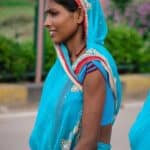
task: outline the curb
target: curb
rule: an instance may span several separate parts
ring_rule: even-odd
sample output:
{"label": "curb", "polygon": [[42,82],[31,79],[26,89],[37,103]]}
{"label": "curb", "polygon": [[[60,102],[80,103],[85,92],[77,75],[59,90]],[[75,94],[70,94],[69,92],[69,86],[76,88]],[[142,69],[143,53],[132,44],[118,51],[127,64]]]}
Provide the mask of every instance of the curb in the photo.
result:
{"label": "curb", "polygon": [[121,81],[122,81],[124,86],[123,87],[123,99],[134,99],[139,100],[137,99],[142,99],[144,100],[147,95],[147,94],[150,89],[150,74],[128,74],[124,75],[121,75]]}
{"label": "curb", "polygon": [[[14,106],[18,106],[32,104],[39,102],[43,85],[41,84],[30,83],[26,84],[27,83],[19,84],[6,84],[2,83],[4,84],[0,84],[0,107],[1,105]],[[136,100],[136,101],[140,100],[144,100],[147,94],[147,93],[150,89],[150,74],[138,75],[140,74],[128,74],[126,75],[121,75],[121,80],[123,84],[123,100],[126,101],[132,101]]]}
{"label": "curb", "polygon": [[0,84],[0,105],[15,106],[25,105],[29,103],[33,103],[36,102],[36,104],[39,100],[41,95],[42,88],[42,84],[37,84],[32,83],[28,84]]}

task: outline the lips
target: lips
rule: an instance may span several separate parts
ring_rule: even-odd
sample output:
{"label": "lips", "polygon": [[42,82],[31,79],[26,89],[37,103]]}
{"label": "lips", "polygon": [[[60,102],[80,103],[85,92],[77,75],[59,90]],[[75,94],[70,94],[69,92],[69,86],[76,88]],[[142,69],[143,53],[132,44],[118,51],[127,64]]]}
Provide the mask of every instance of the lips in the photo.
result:
{"label": "lips", "polygon": [[50,36],[53,37],[55,35],[56,31],[54,30],[49,30]]}

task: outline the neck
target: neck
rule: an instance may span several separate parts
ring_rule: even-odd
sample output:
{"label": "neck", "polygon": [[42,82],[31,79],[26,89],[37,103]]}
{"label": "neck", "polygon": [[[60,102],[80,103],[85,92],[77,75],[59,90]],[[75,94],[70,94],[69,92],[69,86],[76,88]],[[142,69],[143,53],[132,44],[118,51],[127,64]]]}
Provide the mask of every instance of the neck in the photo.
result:
{"label": "neck", "polygon": [[76,33],[72,36],[73,37],[69,39],[66,43],[67,49],[68,47],[70,57],[75,58],[77,53],[85,46],[85,39],[83,39],[83,31],[82,27],[79,27],[79,28]]}

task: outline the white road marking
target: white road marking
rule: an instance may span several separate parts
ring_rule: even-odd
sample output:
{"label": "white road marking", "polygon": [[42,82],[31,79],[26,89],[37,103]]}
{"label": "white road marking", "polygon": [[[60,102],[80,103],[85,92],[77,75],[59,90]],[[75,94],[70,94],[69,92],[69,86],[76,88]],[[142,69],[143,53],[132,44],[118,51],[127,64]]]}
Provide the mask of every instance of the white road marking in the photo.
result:
{"label": "white road marking", "polygon": [[32,111],[34,112],[22,112],[12,113],[8,113],[0,114],[0,119],[6,119],[11,118],[9,119],[14,118],[28,117],[35,117],[37,113],[38,112]]}
{"label": "white road marking", "polygon": [[138,102],[129,102],[121,104],[123,105],[123,108],[141,108],[143,106],[144,102],[145,101],[142,101]]}

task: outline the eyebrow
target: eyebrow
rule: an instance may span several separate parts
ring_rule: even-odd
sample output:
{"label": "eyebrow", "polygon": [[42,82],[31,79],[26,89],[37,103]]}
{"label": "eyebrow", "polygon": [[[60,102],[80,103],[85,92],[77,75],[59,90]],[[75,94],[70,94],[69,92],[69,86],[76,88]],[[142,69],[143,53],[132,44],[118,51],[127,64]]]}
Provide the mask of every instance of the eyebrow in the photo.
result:
{"label": "eyebrow", "polygon": [[47,13],[55,11],[57,11],[53,8],[46,8],[44,11],[44,13]]}

